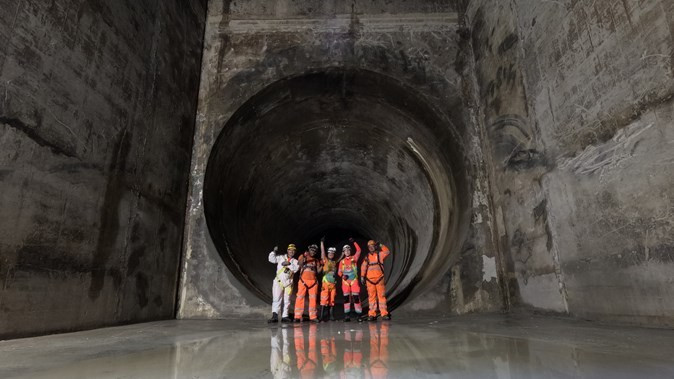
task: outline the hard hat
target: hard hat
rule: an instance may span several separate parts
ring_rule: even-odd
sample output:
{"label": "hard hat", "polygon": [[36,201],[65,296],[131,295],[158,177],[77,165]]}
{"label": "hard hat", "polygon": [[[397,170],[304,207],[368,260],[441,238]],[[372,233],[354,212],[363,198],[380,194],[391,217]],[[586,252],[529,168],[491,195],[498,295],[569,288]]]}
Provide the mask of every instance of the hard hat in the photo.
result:
{"label": "hard hat", "polygon": [[328,253],[332,253],[330,252],[334,253],[336,252],[336,248],[334,247],[329,247],[328,249]]}
{"label": "hard hat", "polygon": [[348,249],[349,250],[351,249],[350,245],[346,244],[348,245],[344,245],[342,251],[343,249],[343,251]]}
{"label": "hard hat", "polygon": [[297,250],[295,244],[289,244],[287,249],[290,250]]}
{"label": "hard hat", "polygon": [[367,244],[369,245],[367,246],[375,246],[377,243],[373,240],[369,240]]}
{"label": "hard hat", "polygon": [[313,244],[308,247],[311,250],[317,250],[318,248],[319,247],[315,244]]}

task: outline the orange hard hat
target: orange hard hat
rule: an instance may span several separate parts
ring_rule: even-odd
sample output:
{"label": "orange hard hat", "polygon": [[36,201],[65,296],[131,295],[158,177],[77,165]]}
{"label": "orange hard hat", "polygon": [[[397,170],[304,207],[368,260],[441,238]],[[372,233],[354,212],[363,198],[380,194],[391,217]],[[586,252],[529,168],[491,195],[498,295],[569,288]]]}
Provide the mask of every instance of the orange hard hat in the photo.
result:
{"label": "orange hard hat", "polygon": [[367,246],[375,246],[377,243],[373,240],[369,240],[367,244],[369,245]]}

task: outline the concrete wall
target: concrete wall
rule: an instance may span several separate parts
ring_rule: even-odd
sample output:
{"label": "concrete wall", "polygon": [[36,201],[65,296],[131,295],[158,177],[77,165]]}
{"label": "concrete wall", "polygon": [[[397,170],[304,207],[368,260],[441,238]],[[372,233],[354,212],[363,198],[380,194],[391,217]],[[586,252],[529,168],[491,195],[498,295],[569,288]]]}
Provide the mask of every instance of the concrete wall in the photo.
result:
{"label": "concrete wall", "polygon": [[172,317],[192,139],[205,15],[205,1],[159,1],[1,0],[0,5],[0,196],[0,337],[37,334]]}
{"label": "concrete wall", "polygon": [[[205,219],[203,190],[206,168],[212,148],[226,123],[239,108],[260,91],[282,79],[325,68],[367,70],[393,78],[423,95],[430,105],[451,115],[446,131],[454,131],[453,138],[439,141],[446,144],[444,150],[463,153],[456,169],[464,180],[461,206],[470,214],[461,220],[465,238],[453,241],[456,254],[451,257],[451,268],[435,276],[436,285],[423,295],[408,301],[401,311],[435,311],[456,313],[500,310],[503,306],[503,295],[497,278],[501,263],[492,234],[494,225],[488,193],[489,187],[479,130],[468,126],[474,123],[478,109],[470,94],[476,89],[470,71],[469,40],[458,22],[457,9],[453,2],[427,1],[408,2],[346,1],[269,2],[263,1],[227,2],[211,1],[205,39],[204,61],[191,174],[191,183],[185,234],[185,253],[180,286],[178,318],[211,318],[269,314],[270,306],[237,279],[231,270],[264,270],[267,274],[269,291],[274,275],[273,267],[266,262],[266,248],[249,251],[217,251]],[[226,266],[219,254],[257,256],[260,263],[253,267]],[[272,212],[249,204],[249,212]],[[285,209],[287,204],[275,204],[273,210]],[[290,235],[285,243],[299,237]],[[304,231],[296,230],[296,236],[301,236]]]}
{"label": "concrete wall", "polygon": [[503,1],[475,0],[468,5],[466,25],[470,25],[484,117],[493,156],[494,196],[497,218],[503,215],[502,246],[509,251],[512,282],[522,306],[567,313],[586,318],[656,325],[674,325],[674,299],[671,294],[674,265],[674,221],[672,165],[674,161],[673,92],[674,5],[669,1],[557,1],[515,0]]}

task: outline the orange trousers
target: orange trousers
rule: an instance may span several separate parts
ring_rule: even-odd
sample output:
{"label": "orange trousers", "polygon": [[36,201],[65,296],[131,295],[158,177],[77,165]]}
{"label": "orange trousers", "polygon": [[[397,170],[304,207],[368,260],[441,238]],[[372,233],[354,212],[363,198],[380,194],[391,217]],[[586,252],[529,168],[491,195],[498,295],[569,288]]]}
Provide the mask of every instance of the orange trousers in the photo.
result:
{"label": "orange trousers", "polygon": [[335,304],[336,288],[336,284],[324,281],[323,280],[322,285],[320,303],[321,306],[334,306]]}
{"label": "orange trousers", "polygon": [[343,356],[343,371],[341,377],[362,377],[362,363],[363,355],[361,351],[361,346],[363,335],[363,331],[359,329],[354,331],[347,329],[344,333],[344,338],[346,345]]}
{"label": "orange trousers", "polygon": [[388,315],[385,293],[385,281],[383,277],[379,278],[367,278],[366,282],[369,300],[369,309],[368,316],[377,316],[377,308],[379,311],[381,316],[385,316]]}
{"label": "orange trousers", "polygon": [[309,332],[309,346],[308,353],[305,349],[304,336],[302,328],[296,328],[295,331],[294,339],[297,361],[297,367],[301,378],[314,378],[316,373],[318,359],[318,355],[316,343],[316,325],[310,325]]}
{"label": "orange trousers", "polygon": [[295,319],[301,319],[304,311],[305,298],[308,293],[309,301],[309,315],[311,320],[317,319],[317,306],[318,284],[316,280],[310,281],[304,281],[300,280],[298,284],[298,290],[295,303],[294,316]]}
{"label": "orange trousers", "polygon": [[386,323],[382,323],[379,332],[377,329],[378,324],[373,324],[369,324],[370,336],[370,344],[369,367],[370,377],[375,379],[388,377],[388,329],[389,325]]}

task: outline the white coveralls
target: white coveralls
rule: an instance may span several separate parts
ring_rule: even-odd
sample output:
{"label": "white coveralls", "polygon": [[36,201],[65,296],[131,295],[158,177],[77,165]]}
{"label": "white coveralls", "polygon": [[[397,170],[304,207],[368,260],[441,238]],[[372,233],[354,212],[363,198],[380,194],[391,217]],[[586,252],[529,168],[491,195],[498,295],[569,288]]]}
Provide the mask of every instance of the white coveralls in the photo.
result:
{"label": "white coveralls", "polygon": [[[280,332],[277,329],[276,333],[271,336],[271,346],[270,365],[271,371],[275,379],[284,379],[292,377],[291,358],[289,348],[289,342],[286,328],[279,328]],[[281,341],[279,341],[278,333],[281,334]]]}
{"label": "white coveralls", "polygon": [[[287,254],[277,255],[272,251],[269,255],[269,263],[277,263],[276,275],[273,281],[273,288],[272,293],[273,297],[272,308],[272,312],[280,315],[281,305],[283,301],[283,306],[282,317],[288,317],[291,303],[291,296],[293,284],[293,276],[299,269],[299,265],[297,259],[293,258],[288,259]],[[283,262],[287,261],[291,263],[287,266],[283,266]]]}

